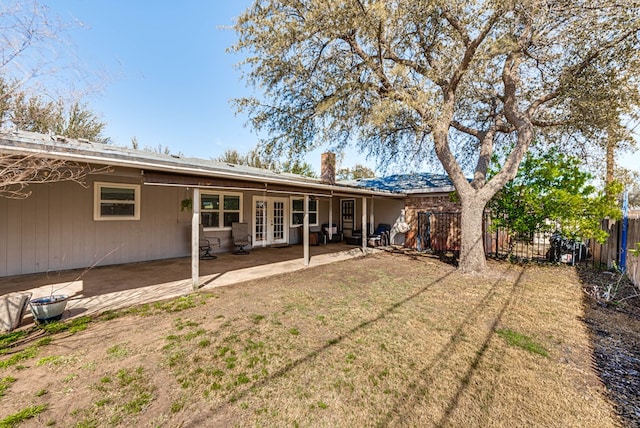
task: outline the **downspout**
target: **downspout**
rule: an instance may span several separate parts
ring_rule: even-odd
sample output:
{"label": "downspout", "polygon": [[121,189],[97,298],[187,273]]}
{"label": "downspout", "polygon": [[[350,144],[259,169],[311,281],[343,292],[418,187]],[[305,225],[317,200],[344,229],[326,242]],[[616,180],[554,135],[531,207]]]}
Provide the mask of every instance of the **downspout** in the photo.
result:
{"label": "downspout", "polygon": [[628,224],[628,193],[629,192],[625,191],[623,197],[623,204],[622,209],[623,213],[622,226],[621,240],[620,251],[620,269],[623,274],[626,270],[627,246]]}

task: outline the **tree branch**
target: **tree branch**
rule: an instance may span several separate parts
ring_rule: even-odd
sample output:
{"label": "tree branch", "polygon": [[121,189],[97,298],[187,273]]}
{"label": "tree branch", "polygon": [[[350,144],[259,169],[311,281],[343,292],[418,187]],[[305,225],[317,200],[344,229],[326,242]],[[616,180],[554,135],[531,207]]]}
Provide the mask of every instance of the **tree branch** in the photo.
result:
{"label": "tree branch", "polygon": [[31,191],[27,190],[29,185],[36,184],[70,181],[77,183],[86,188],[87,186],[85,179],[87,175],[93,174],[108,173],[114,171],[109,167],[95,167],[87,163],[37,157],[32,155],[23,156],[0,154],[0,197],[15,199],[24,199],[31,195]]}
{"label": "tree branch", "polygon": [[459,122],[455,120],[453,120],[450,125],[459,131],[474,137],[480,139],[480,137],[481,131],[477,130],[477,129],[466,126]]}
{"label": "tree branch", "polygon": [[444,7],[442,13],[442,14],[449,23],[458,33],[461,36],[465,46],[469,47],[471,43],[471,39],[463,26],[460,22],[450,11],[449,7]]}
{"label": "tree branch", "polygon": [[[571,77],[580,75],[586,69],[604,52],[630,37],[633,37],[640,29],[640,27],[636,26],[626,31],[617,38],[610,41],[589,52],[583,60],[571,67],[569,67],[567,72],[562,74],[567,77]],[[533,101],[527,110],[527,116],[532,117],[540,106],[541,105],[558,97],[562,92],[565,83],[565,79],[560,78],[558,87],[552,91],[544,95]]]}
{"label": "tree branch", "polygon": [[466,72],[478,48],[502,15],[503,13],[501,9],[497,9],[489,19],[477,38],[467,44],[464,54],[459,66],[458,66],[448,84],[447,91],[455,92],[462,78]]}

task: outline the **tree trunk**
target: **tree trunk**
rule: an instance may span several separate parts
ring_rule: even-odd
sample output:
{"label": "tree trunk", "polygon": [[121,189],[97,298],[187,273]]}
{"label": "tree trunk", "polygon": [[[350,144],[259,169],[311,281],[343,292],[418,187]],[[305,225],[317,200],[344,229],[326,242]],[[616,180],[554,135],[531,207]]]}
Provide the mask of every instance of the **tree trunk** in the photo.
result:
{"label": "tree trunk", "polygon": [[483,235],[483,216],[485,205],[488,202],[476,194],[462,201],[461,224],[461,244],[459,262],[459,268],[462,272],[469,273],[476,273],[481,272],[487,269],[485,254]]}
{"label": "tree trunk", "polygon": [[609,130],[607,138],[606,151],[606,172],[605,181],[607,185],[613,183],[614,179],[615,154],[615,150],[617,143],[614,133],[610,130]]}

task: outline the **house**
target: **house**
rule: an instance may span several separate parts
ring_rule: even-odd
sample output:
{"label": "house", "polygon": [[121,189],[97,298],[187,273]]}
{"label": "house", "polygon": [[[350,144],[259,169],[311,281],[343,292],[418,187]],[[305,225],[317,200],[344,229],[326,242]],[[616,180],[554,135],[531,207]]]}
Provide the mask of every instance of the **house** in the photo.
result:
{"label": "house", "polygon": [[[27,156],[85,163],[108,169],[85,177],[86,187],[70,182],[30,184],[31,195],[25,199],[0,198],[0,277],[113,264],[120,264],[178,257],[192,256],[192,275],[195,285],[198,277],[198,243],[199,225],[203,224],[205,235],[220,238],[221,246],[216,251],[232,250],[231,227],[233,222],[248,222],[253,247],[303,243],[304,264],[309,262],[309,230],[325,224],[337,224],[346,237],[366,224],[395,223],[405,205],[405,192],[335,182],[335,155],[323,154],[323,177],[319,179],[205,160],[149,152],[42,134],[19,131],[1,131],[0,136],[0,155]],[[366,245],[366,233],[362,238],[362,246]]]}

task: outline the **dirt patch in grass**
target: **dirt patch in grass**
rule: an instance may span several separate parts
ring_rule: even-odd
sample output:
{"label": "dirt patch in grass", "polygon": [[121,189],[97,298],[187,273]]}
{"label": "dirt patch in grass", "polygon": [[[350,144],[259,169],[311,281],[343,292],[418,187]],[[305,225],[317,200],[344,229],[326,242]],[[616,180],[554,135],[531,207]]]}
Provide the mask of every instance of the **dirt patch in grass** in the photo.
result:
{"label": "dirt patch in grass", "polygon": [[[490,261],[492,273],[481,278],[460,274],[451,266],[429,258],[390,254],[380,254],[245,283],[157,305],[148,305],[89,324],[87,330],[58,334],[39,346],[37,355],[0,370],[0,378],[11,378],[0,400],[1,418],[35,406],[47,406],[20,426],[404,426],[619,426],[619,422],[592,365],[590,341],[583,320],[582,292],[575,270],[565,267],[523,267]],[[12,354],[35,343],[24,339]]]}
{"label": "dirt patch in grass", "polygon": [[615,403],[619,414],[623,417],[626,425],[640,427],[640,305],[639,290],[627,279],[618,273],[606,272],[583,268],[579,270],[585,292],[585,323],[589,328],[592,341],[595,367],[606,388],[608,397]]}

